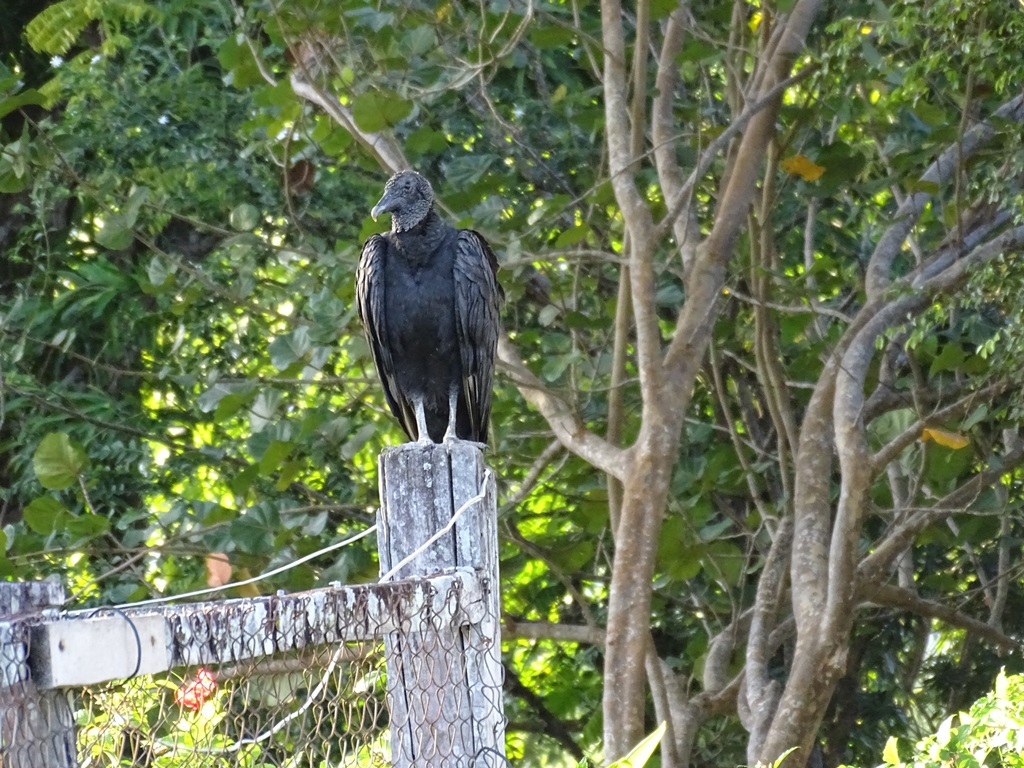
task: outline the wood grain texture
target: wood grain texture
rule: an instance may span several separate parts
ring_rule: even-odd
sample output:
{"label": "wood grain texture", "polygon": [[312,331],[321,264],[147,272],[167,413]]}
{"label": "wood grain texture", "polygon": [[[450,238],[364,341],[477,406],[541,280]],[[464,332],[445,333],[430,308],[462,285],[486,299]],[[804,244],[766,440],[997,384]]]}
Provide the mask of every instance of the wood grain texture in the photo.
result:
{"label": "wood grain texture", "polygon": [[[484,612],[482,620],[458,628],[440,627],[433,631],[391,635],[385,639],[391,711],[393,766],[498,766],[504,764],[504,720],[501,689],[503,674],[500,657],[500,593],[498,584],[495,482],[486,469],[480,449],[469,443],[458,442],[447,445],[406,444],[381,455],[379,537],[381,573],[386,573],[413,553],[420,553],[396,574],[406,578],[431,576],[458,568],[474,568],[478,575]],[[463,509],[452,529],[430,544],[426,543]]]}

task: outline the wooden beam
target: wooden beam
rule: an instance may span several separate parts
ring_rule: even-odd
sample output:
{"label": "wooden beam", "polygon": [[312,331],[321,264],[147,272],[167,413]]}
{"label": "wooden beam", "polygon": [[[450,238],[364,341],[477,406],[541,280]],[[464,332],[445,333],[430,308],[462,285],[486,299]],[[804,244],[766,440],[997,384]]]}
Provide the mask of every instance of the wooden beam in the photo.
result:
{"label": "wooden beam", "polygon": [[25,583],[0,582],[0,765],[4,768],[76,768],[77,764],[74,720],[68,700],[62,692],[41,690],[37,683],[30,660],[33,626],[43,620],[44,613],[55,612],[65,601],[63,585],[58,582],[46,581]]}
{"label": "wooden beam", "polygon": [[381,640],[388,632],[422,631],[421,622],[454,627],[479,622],[485,611],[485,598],[474,570],[462,568],[427,579],[379,584],[330,587],[292,594],[206,602],[155,608],[127,609],[97,617],[96,610],[68,612],[60,617],[41,621],[31,628],[30,659],[35,684],[42,689],[82,686],[159,672],[178,666],[230,664],[317,645]]}
{"label": "wooden beam", "polygon": [[393,767],[474,765],[486,768],[505,766],[499,616],[500,587],[498,583],[495,482],[483,463],[482,452],[472,443],[456,442],[446,445],[409,443],[383,453],[379,460],[381,505],[378,521],[378,544],[382,575],[394,570],[402,577],[426,577],[450,568],[471,567],[479,573],[484,614],[479,622],[454,629],[437,625],[427,631],[397,632],[385,636]]}
{"label": "wooden beam", "polygon": [[166,670],[170,665],[166,623],[162,616],[154,615],[133,617],[116,615],[74,620],[52,621],[32,627],[31,662],[36,683],[41,689],[90,685],[118,679],[127,679],[139,674],[149,674]]}

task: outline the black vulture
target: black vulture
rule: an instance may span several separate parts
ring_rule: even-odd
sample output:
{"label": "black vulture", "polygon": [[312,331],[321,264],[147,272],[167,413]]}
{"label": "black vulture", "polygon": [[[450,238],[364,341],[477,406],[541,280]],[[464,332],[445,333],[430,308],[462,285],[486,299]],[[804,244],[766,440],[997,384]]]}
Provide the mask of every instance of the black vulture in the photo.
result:
{"label": "black vulture", "polygon": [[382,198],[370,212],[374,219],[386,211],[392,215],[390,232],[372,235],[363,246],[356,281],[358,310],[389,407],[411,439],[427,444],[457,439],[486,443],[492,394],[492,382],[499,325],[499,306],[504,296],[496,277],[498,266],[494,252],[478,232],[451,227],[436,211],[432,186],[418,172],[407,170],[393,175],[386,184]]}

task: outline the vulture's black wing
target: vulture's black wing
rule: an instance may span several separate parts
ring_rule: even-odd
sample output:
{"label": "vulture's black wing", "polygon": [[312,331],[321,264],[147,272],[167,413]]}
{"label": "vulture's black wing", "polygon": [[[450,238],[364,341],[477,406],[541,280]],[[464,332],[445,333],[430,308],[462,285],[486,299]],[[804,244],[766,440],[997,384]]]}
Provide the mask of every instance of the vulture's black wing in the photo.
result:
{"label": "vulture's black wing", "polygon": [[388,339],[388,320],[386,312],[384,270],[389,244],[385,236],[376,233],[370,237],[363,246],[356,277],[356,293],[358,310],[379,377],[382,383],[387,403],[411,439],[416,439],[416,422],[412,405],[400,392],[396,377],[394,362]]}
{"label": "vulture's black wing", "polygon": [[471,424],[471,439],[486,444],[492,393],[492,384],[499,327],[499,306],[505,296],[496,278],[498,266],[496,256],[484,238],[477,232],[470,230],[460,230],[455,244],[454,271],[456,325],[462,368],[463,392]]}

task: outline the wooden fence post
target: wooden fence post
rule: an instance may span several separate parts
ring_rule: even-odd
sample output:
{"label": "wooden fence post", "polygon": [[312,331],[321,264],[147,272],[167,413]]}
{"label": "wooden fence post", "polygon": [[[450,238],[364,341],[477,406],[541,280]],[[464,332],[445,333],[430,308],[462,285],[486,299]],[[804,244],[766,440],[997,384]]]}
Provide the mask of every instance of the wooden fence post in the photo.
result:
{"label": "wooden fence post", "polygon": [[[397,768],[466,767],[498,768],[505,765],[500,634],[500,598],[496,520],[496,493],[493,475],[487,472],[481,451],[472,443],[458,442],[447,445],[406,444],[383,453],[379,459],[380,509],[378,517],[378,541],[381,572],[385,574],[415,552],[459,514],[452,528],[395,573],[395,579],[429,576],[457,567],[475,568],[481,581],[485,611],[483,622],[464,628],[439,627],[436,631],[391,633],[385,637],[391,722],[392,763]],[[468,505],[479,494],[482,498]]]}
{"label": "wooden fence post", "polygon": [[69,702],[63,690],[38,690],[29,663],[32,627],[43,619],[44,610],[62,606],[65,598],[63,585],[52,580],[26,583],[0,582],[0,765],[4,768],[75,768],[77,764],[74,722]]}

